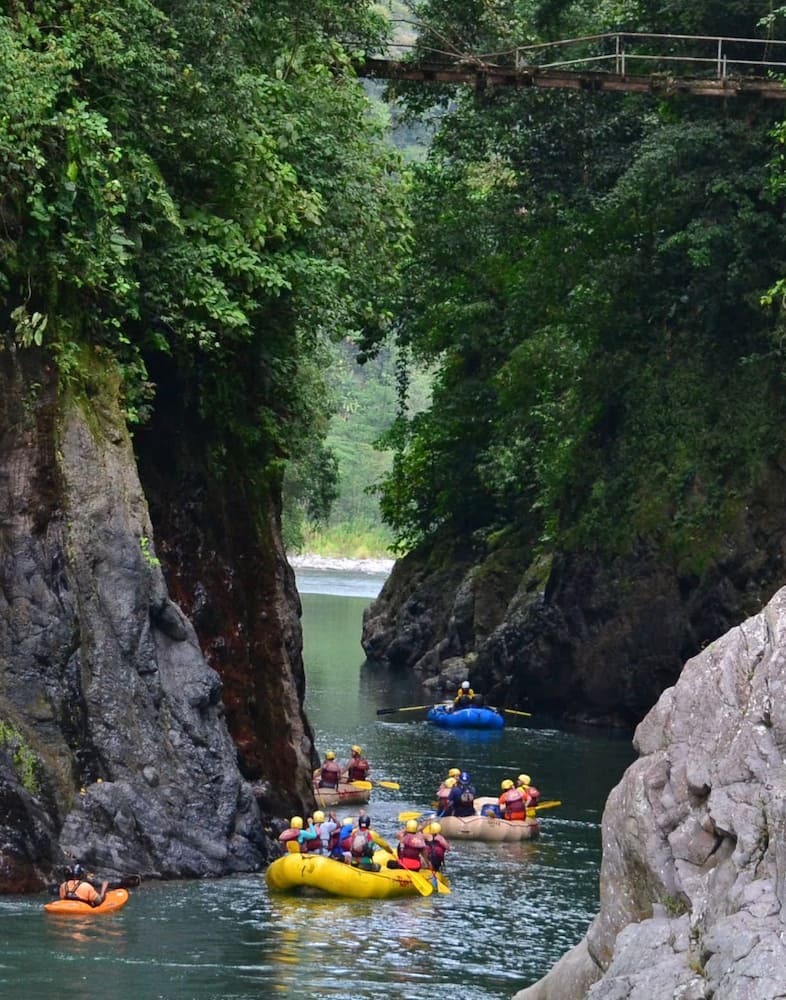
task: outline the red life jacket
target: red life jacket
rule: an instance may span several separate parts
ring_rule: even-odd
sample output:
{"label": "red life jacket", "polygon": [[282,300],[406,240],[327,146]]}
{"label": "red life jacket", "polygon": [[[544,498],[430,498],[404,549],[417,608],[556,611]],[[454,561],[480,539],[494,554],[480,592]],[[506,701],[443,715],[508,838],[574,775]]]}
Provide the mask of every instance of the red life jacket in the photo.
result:
{"label": "red life jacket", "polygon": [[402,861],[407,860],[420,860],[421,853],[424,849],[426,845],[422,834],[418,833],[406,833],[402,839],[399,848],[399,857]]}
{"label": "red life jacket", "polygon": [[504,808],[503,818],[507,820],[523,820],[527,818],[526,813],[526,798],[521,788],[513,788],[508,790],[500,797],[500,801]]}
{"label": "red life jacket", "polygon": [[323,764],[320,774],[319,786],[324,787],[333,787],[337,788],[340,782],[341,776],[341,767],[334,761],[328,761]]}
{"label": "red life jacket", "polygon": [[350,760],[347,770],[349,781],[361,780],[365,780],[369,772],[370,768],[368,761],[360,757],[355,757]]}
{"label": "red life jacket", "polygon": [[432,865],[436,870],[441,866],[449,846],[445,838],[440,834],[433,835],[426,843],[428,855]]}

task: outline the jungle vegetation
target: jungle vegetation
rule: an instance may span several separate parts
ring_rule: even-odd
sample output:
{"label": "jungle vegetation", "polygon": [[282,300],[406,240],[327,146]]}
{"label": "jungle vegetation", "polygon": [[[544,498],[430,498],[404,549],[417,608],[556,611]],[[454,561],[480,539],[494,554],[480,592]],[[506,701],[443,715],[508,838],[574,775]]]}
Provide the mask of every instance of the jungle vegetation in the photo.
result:
{"label": "jungle vegetation", "polygon": [[[401,415],[386,438],[395,460],[381,487],[381,508],[403,551],[447,534],[488,544],[512,526],[534,549],[587,547],[604,554],[630,551],[641,537],[651,539],[681,565],[702,566],[767,461],[782,449],[784,415],[782,277],[786,269],[783,106],[778,102],[693,99],[510,88],[478,90],[401,83],[394,93],[415,115],[439,105],[441,122],[425,164],[413,166],[413,250],[402,276],[407,293],[399,318],[399,341],[417,361],[436,367],[433,405],[415,416]],[[782,9],[764,0],[420,0],[410,5],[422,25],[419,45],[437,36],[446,48],[475,53],[501,52],[518,43],[583,36],[609,30],[767,38],[786,27]]]}
{"label": "jungle vegetation", "polygon": [[309,467],[307,501],[319,505],[331,491],[332,465],[322,443],[330,414],[323,374],[332,343],[345,338],[382,340],[390,323],[389,300],[408,233],[398,157],[386,141],[350,66],[350,56],[382,44],[387,22],[363,0],[212,2],[205,0],[8,0],[0,15],[0,309],[6,350],[41,349],[54,357],[63,391],[86,393],[98,369],[119,374],[126,416],[132,427],[147,420],[162,390],[151,376],[158,358],[166,358],[205,424],[212,475],[249,500],[277,493],[287,461]]}

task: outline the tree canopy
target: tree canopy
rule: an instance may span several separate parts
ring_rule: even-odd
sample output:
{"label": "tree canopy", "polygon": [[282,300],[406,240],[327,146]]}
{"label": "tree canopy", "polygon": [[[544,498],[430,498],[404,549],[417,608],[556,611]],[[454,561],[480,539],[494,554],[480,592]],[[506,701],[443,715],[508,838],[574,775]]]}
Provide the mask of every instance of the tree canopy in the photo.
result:
{"label": "tree canopy", "polygon": [[172,357],[223,445],[232,442],[240,468],[277,475],[277,463],[319,433],[327,418],[320,378],[322,344],[345,335],[381,335],[390,319],[384,305],[407,231],[394,157],[367,111],[367,101],[349,66],[350,54],[381,42],[386,27],[363,0],[236,2],[120,0],[34,0],[7,3],[0,27],[0,301],[11,338],[18,347],[41,345],[55,353],[63,383],[79,386],[96,354],[120,370],[129,421],[143,421],[156,393],[148,374],[150,359],[162,354]]}
{"label": "tree canopy", "polygon": [[[413,253],[405,275],[409,296],[400,336],[417,358],[437,366],[433,407],[397,423],[388,439],[396,450],[393,469],[382,485],[382,509],[405,549],[447,531],[482,540],[513,523],[536,545],[627,550],[642,536],[658,539],[680,560],[699,565],[759,472],[762,462],[779,448],[785,407],[781,366],[772,360],[780,329],[780,311],[766,306],[767,292],[786,267],[782,190],[771,183],[772,129],[782,109],[753,101],[721,102],[521,89],[477,92],[409,86],[401,96],[417,112],[436,99],[444,104],[428,162],[415,168]],[[615,29],[761,37],[770,28],[768,3],[646,0],[593,3],[568,0],[445,3],[427,0],[413,6],[427,27],[420,38],[443,36],[486,52],[528,40],[562,38]]]}

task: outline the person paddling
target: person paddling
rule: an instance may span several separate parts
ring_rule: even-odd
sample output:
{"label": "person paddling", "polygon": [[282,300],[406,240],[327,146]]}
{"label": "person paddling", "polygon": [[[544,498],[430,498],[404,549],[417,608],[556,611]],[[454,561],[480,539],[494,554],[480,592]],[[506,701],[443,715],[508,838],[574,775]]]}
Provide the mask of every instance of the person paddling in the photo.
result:
{"label": "person paddling", "polygon": [[347,764],[346,771],[346,780],[349,782],[368,779],[368,775],[371,769],[368,761],[362,755],[362,748],[356,744],[351,747],[351,756]]}
{"label": "person paddling", "polygon": [[433,820],[425,825],[422,831],[426,846],[426,854],[430,866],[433,872],[439,872],[444,864],[445,856],[450,847],[449,843],[441,832],[441,825],[437,820]]}
{"label": "person paddling", "polygon": [[59,886],[59,897],[63,899],[78,900],[86,903],[93,907],[101,905],[104,901],[109,883],[105,880],[98,891],[87,878],[81,865],[77,863],[71,868],[68,878]]}
{"label": "person paddling", "polygon": [[321,788],[325,788],[338,789],[342,774],[342,769],[336,759],[336,755],[334,751],[328,750],[325,755],[325,759],[320,770],[314,773],[318,778],[317,785]]}
{"label": "person paddling", "polygon": [[[411,819],[406,822],[404,830],[398,832],[399,843],[397,849],[399,866],[412,871],[418,871],[429,863],[426,852],[426,841],[418,826],[417,820]],[[395,863],[388,862],[388,867],[393,867]]]}

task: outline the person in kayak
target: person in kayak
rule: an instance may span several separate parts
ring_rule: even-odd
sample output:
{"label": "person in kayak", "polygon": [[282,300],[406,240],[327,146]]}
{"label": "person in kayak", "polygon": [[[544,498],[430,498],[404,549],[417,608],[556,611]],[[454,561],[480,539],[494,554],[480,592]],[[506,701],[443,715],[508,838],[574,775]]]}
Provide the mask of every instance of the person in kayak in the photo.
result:
{"label": "person in kayak", "polygon": [[447,815],[462,817],[472,816],[475,812],[474,801],[476,793],[471,781],[470,774],[463,770],[460,775],[457,784],[450,790]]}
{"label": "person in kayak", "polygon": [[342,769],[336,759],[336,755],[334,751],[328,750],[325,755],[325,759],[320,770],[316,773],[318,776],[318,787],[337,789],[342,777]]}
{"label": "person in kayak", "polygon": [[433,820],[423,828],[423,835],[426,846],[426,856],[432,871],[437,872],[441,870],[444,863],[446,853],[450,848],[449,841],[441,834],[441,825],[437,820]]}
{"label": "person in kayak", "polygon": [[347,764],[346,771],[346,780],[349,782],[368,779],[368,775],[371,769],[369,763],[362,755],[362,750],[360,746],[354,745],[351,748],[351,756]]}
{"label": "person in kayak", "polygon": [[104,901],[109,882],[103,882],[99,890],[88,880],[81,865],[77,863],[71,868],[68,878],[59,886],[59,895],[60,899],[78,900],[86,903],[93,907],[97,907]]}

